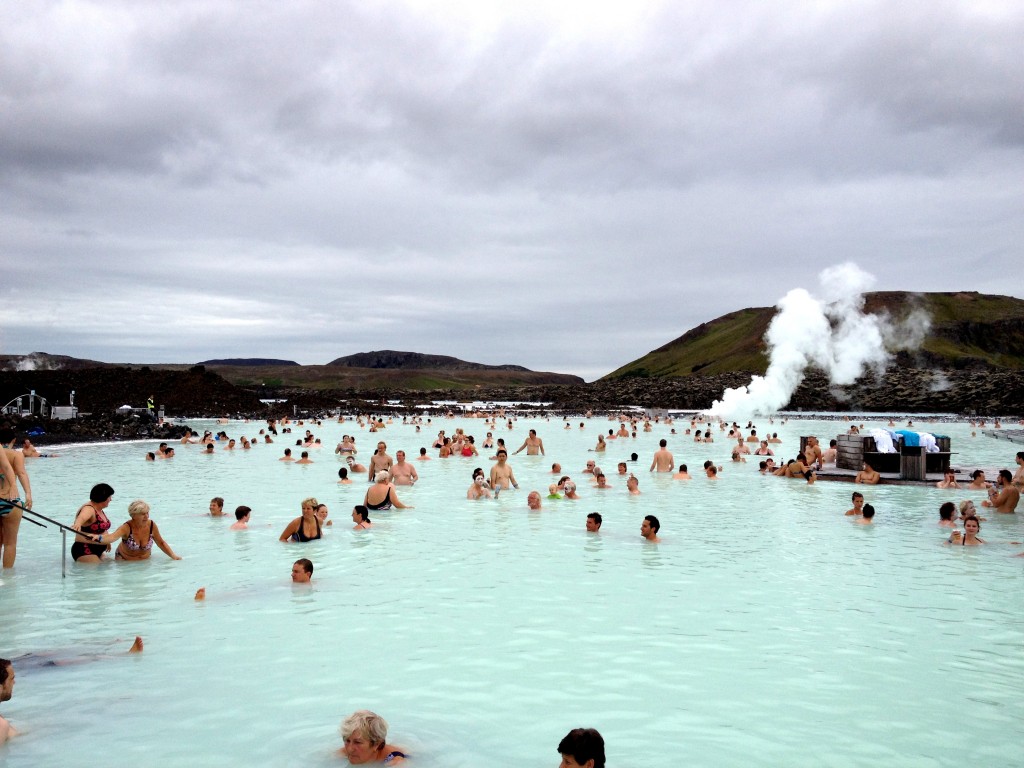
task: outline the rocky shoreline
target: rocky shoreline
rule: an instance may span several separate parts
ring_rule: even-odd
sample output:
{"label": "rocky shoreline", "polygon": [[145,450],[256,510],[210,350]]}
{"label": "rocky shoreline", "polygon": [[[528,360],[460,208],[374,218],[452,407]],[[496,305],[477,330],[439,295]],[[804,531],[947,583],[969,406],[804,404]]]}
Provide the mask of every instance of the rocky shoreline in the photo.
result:
{"label": "rocky shoreline", "polygon": [[[67,403],[72,389],[83,415],[73,420],[41,419],[37,416],[6,415],[3,420],[21,434],[37,432],[32,441],[39,445],[73,442],[140,439],[173,440],[183,435],[186,419],[227,417],[259,420],[286,415],[323,416],[340,409],[348,413],[443,413],[446,408],[423,409],[434,401],[540,403],[549,405],[524,409],[543,415],[603,414],[628,408],[704,410],[727,388],[749,384],[750,374],[742,372],[668,379],[638,377],[573,385],[541,385],[529,387],[479,387],[469,390],[416,391],[380,389],[370,391],[281,389],[255,391],[235,386],[199,366],[187,372],[120,368],[0,373],[0,403],[34,389],[52,403]],[[797,411],[948,413],[1017,419],[1024,413],[1024,371],[947,371],[895,368],[879,378],[869,376],[849,387],[831,387],[824,374],[810,371],[784,410]],[[120,405],[143,405],[150,396],[165,409],[166,423],[157,424],[145,414],[115,413]],[[260,398],[285,400],[267,406]],[[386,404],[397,399],[400,405]]]}

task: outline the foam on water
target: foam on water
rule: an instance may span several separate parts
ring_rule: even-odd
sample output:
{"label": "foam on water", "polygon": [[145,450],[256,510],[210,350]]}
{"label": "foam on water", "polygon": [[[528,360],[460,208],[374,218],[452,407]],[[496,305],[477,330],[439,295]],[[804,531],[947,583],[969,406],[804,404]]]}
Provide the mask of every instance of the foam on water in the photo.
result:
{"label": "foam on water", "polygon": [[[64,448],[61,458],[30,461],[36,509],[68,523],[94,483],[109,482],[117,491],[109,515],[119,525],[132,498],[146,498],[165,537],[184,559],[174,563],[158,552],[145,564],[70,567],[60,579],[60,535],[22,524],[17,568],[0,585],[0,655],[51,652],[62,658],[126,650],[136,633],[146,637],[145,654],[68,666],[19,668],[14,698],[1,710],[24,734],[1,752],[7,766],[92,765],[98,756],[138,765],[337,765],[338,723],[348,711],[369,707],[389,719],[393,742],[409,747],[422,767],[555,765],[557,741],[573,726],[595,726],[606,736],[610,766],[890,765],[1014,765],[1023,739],[1024,560],[1010,541],[1024,539],[1020,515],[988,520],[981,531],[989,547],[948,549],[936,522],[939,503],[971,494],[886,485],[865,490],[878,512],[875,527],[855,526],[845,516],[852,484],[805,483],[758,476],[756,459],[732,466],[729,440],[698,446],[662,425],[633,439],[612,441],[605,455],[588,452],[609,422],[575,418],[569,431],[558,421],[525,421],[493,430],[515,450],[533,425],[545,442],[548,456],[511,458],[521,488],[492,501],[466,501],[472,468],[491,464],[484,458],[416,461],[422,482],[398,494],[416,509],[378,513],[372,531],[350,531],[348,515],[367,485],[338,486],[333,446],[344,432],[357,432],[363,464],[378,437],[414,457],[438,430],[463,426],[481,442],[487,428],[473,420],[436,420],[419,435],[399,424],[373,436],[349,423],[312,429],[326,444],[307,467],[277,461],[288,441],[204,457],[197,446],[179,446],[174,460],[146,463],[139,443]],[[1016,445],[970,434],[968,426],[943,424],[960,466],[1011,466]],[[336,523],[321,542],[282,545],[276,538],[310,494],[329,504]],[[659,437],[693,470],[709,457],[725,466],[719,481],[676,481],[646,472]],[[578,482],[581,501],[546,501],[540,514],[526,511],[526,491],[547,488],[554,459]],[[831,421],[758,425],[783,437],[780,456],[794,454],[800,434],[834,435],[843,426]],[[251,531],[229,532],[230,520],[201,516],[214,494],[254,508]],[[629,497],[614,465],[635,450],[642,496]],[[302,556],[317,564],[312,589],[291,587],[289,565]],[[595,457],[614,487],[599,493],[579,471]],[[663,543],[649,546],[638,535],[645,513],[661,518]],[[584,532],[584,516],[594,510],[605,516],[600,536]],[[220,427],[233,436],[256,434],[259,424]],[[200,585],[209,591],[205,603],[192,600]]]}

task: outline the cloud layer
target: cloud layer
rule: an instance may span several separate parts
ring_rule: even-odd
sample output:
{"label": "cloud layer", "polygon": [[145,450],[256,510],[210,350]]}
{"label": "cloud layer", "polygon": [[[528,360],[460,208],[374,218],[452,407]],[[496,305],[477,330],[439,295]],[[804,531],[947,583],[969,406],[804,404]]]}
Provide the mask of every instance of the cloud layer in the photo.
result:
{"label": "cloud layer", "polygon": [[114,361],[187,362],[211,357],[266,356],[317,364],[353,352],[391,347],[598,377],[706,320],[741,307],[771,305],[830,265],[852,260],[876,276],[878,289],[966,290],[1022,295],[1011,276],[1024,240],[1024,81],[1018,71],[1024,11],[1015,3],[940,2],[894,9],[889,3],[538,3],[245,3],[199,0],[171,4],[108,2],[22,2],[5,9],[0,39],[0,243],[7,269],[0,320],[0,352],[23,353],[38,350]]}

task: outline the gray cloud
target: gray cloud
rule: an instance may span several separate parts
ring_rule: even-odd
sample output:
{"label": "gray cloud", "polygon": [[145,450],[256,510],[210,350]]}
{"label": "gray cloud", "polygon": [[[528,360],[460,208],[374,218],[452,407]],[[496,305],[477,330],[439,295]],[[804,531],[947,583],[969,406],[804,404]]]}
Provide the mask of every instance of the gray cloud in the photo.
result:
{"label": "gray cloud", "polygon": [[940,2],[914,6],[853,2],[814,7],[735,3],[599,5],[355,3],[244,4],[197,0],[166,4],[28,2],[9,9],[0,36],[0,243],[8,269],[0,318],[0,347],[5,352],[46,351],[115,360],[179,361],[228,356],[286,357],[313,364],[371,348],[414,349],[488,362],[601,375],[721,313],[774,301],[830,264],[852,259],[877,276],[879,289],[1021,291],[1006,283],[1022,239],[1024,89],[1018,63],[1024,12],[1011,3]]}

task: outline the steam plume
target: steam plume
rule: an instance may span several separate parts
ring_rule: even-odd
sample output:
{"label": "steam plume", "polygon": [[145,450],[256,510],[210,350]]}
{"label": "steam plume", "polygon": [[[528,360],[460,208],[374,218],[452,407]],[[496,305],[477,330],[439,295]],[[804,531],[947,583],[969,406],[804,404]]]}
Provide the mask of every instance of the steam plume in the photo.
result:
{"label": "steam plume", "polygon": [[787,404],[802,381],[809,366],[816,366],[827,373],[833,386],[850,385],[868,369],[883,373],[893,350],[920,345],[931,323],[925,312],[914,311],[901,323],[895,324],[885,315],[864,314],[864,293],[874,284],[875,278],[852,263],[845,263],[822,271],[819,276],[821,298],[816,298],[803,288],[793,289],[777,303],[778,312],[764,337],[768,345],[769,365],[765,376],[755,376],[747,387],[728,388],[706,413],[712,416],[740,420],[777,411]]}

